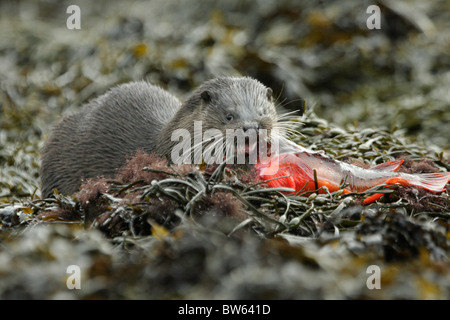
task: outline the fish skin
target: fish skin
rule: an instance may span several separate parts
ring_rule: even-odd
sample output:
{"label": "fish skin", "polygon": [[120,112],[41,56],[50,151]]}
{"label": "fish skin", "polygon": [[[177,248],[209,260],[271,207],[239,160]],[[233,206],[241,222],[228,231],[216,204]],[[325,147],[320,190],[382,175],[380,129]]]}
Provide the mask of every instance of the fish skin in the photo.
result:
{"label": "fish skin", "polygon": [[[310,152],[302,150],[303,151],[292,153],[284,153],[261,162],[255,165],[256,170],[262,180],[269,180],[279,177],[288,176],[287,178],[283,178],[272,180],[266,183],[272,188],[281,187],[286,187],[294,189],[296,194],[300,191],[312,191],[325,185],[330,192],[338,191],[344,182],[348,185],[343,190],[344,193],[355,192],[362,192],[366,190],[379,185],[386,184],[385,188],[388,189],[400,184],[404,186],[414,186],[426,189],[433,192],[441,192],[445,190],[445,186],[450,180],[450,172],[445,172],[418,174],[411,174],[396,172],[404,161],[402,160],[386,162],[371,168],[367,169],[335,160],[321,152]],[[384,194],[374,194],[365,199],[364,204],[369,204],[379,199]],[[317,187],[314,177],[314,171],[316,172],[317,180]]]}

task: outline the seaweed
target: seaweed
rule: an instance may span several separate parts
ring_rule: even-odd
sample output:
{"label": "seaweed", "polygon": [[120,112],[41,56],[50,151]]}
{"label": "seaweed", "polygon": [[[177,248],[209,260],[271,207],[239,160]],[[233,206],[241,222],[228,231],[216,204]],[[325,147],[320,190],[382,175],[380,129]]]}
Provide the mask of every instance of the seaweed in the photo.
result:
{"label": "seaweed", "polygon": [[[367,5],[352,1],[331,1],[326,4],[283,2],[226,1],[218,10],[216,2],[190,3],[179,8],[172,0],[125,4],[114,1],[95,3],[79,2],[84,9],[82,29],[74,32],[65,29],[65,3],[56,1],[1,3],[2,27],[0,31],[0,127],[0,298],[43,299],[305,299],[449,299],[450,187],[439,195],[408,186],[382,191],[386,194],[376,203],[363,207],[364,196],[380,192],[380,186],[361,194],[316,190],[288,196],[275,189],[270,189],[251,172],[234,167],[169,166],[164,160],[140,152],[114,177],[86,180],[78,193],[71,195],[54,194],[52,198],[41,199],[39,187],[39,153],[52,124],[63,115],[78,110],[86,101],[125,81],[146,79],[183,98],[202,82],[216,75],[252,75],[274,90],[280,114],[287,109],[299,115],[291,118],[292,129],[291,140],[312,150],[322,150],[335,159],[367,167],[397,159],[406,160],[400,169],[410,173],[449,171],[448,53],[446,1],[410,5],[415,17],[432,21],[430,30],[415,22],[404,8],[379,2],[384,19],[382,30],[367,31],[364,13]],[[77,264],[83,272],[82,290],[66,290],[67,266]],[[374,265],[381,268],[381,290],[369,290],[366,284],[368,267]]]}

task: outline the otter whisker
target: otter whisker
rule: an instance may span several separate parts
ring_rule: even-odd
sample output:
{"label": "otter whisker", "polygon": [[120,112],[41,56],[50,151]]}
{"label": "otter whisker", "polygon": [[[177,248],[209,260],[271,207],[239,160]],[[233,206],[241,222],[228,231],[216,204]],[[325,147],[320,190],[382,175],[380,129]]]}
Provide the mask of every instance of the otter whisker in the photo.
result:
{"label": "otter whisker", "polygon": [[280,135],[284,137],[289,139],[292,138],[299,136],[305,137],[304,136],[301,132],[300,132],[296,130],[292,130],[292,131],[284,129],[281,128],[279,131]]}
{"label": "otter whisker", "polygon": [[[194,151],[194,159],[190,159],[195,161],[197,154],[198,156],[200,151],[204,154],[200,154],[202,160],[203,160],[203,156],[206,152],[207,151],[209,152],[216,144],[221,142],[222,139],[219,139],[223,136],[221,134],[217,134],[217,135],[212,136],[207,139],[201,139],[201,141],[193,145],[183,159],[183,161],[185,161],[190,157],[192,156],[192,151]],[[204,151],[203,149],[204,145],[211,142],[213,139],[215,140],[213,144],[208,145]],[[198,148],[201,146],[203,148]]]}
{"label": "otter whisker", "polygon": [[277,129],[280,134],[287,138],[289,138],[295,136],[304,136],[301,132],[289,126],[284,126],[276,125],[275,124],[274,129]]}
{"label": "otter whisker", "polygon": [[[204,144],[203,140],[201,140],[201,141],[193,146],[190,147],[186,153],[187,154],[183,154],[182,163],[186,163],[188,158],[190,158],[190,161],[187,163],[190,163],[195,162],[196,156],[198,153],[198,151],[200,151],[198,147]],[[194,156],[192,160],[192,154],[194,150]],[[195,142],[195,137],[194,140]]]}
{"label": "otter whisker", "polygon": [[[182,163],[186,163],[188,158],[190,158],[189,164],[190,163],[195,162],[196,156],[201,149],[202,148],[198,148],[207,142],[202,140],[204,139],[201,139],[199,143],[197,143],[190,147],[186,153],[183,153]],[[194,156],[192,160],[192,157],[193,152],[194,150]],[[195,137],[194,140],[195,142]]]}
{"label": "otter whisker", "polygon": [[282,108],[284,106],[284,102],[288,99],[286,98],[283,99],[283,100],[278,103],[274,104],[275,109]]}
{"label": "otter whisker", "polygon": [[300,110],[294,110],[289,112],[283,113],[278,115],[278,120],[282,120],[288,118],[300,118],[300,116],[291,116],[292,114],[300,112]]}
{"label": "otter whisker", "polygon": [[305,122],[303,120],[301,117],[297,116],[287,116],[277,120],[279,121],[277,122],[284,123],[291,123],[297,125]]}
{"label": "otter whisker", "polygon": [[226,157],[225,161],[228,163],[233,163],[238,160],[238,154],[239,150],[238,149],[239,145],[237,145],[236,140],[232,139],[233,140],[227,139],[226,140],[224,145],[225,151],[225,155]]}
{"label": "otter whisker", "polygon": [[279,129],[289,131],[294,133],[298,133],[300,132],[296,129],[298,126],[299,125],[294,125],[291,123],[279,123],[273,126],[275,127],[272,128]]}
{"label": "otter whisker", "polygon": [[295,99],[291,100],[282,106],[285,107],[290,104],[295,102],[302,101],[303,101],[303,105],[305,105],[305,100],[301,98],[297,98],[299,99]]}
{"label": "otter whisker", "polygon": [[278,134],[279,137],[283,137],[284,138],[289,139],[293,136],[291,135],[290,135],[285,131],[280,130]]}
{"label": "otter whisker", "polygon": [[[281,96],[284,90],[285,84],[283,81],[281,89],[277,97],[274,101],[275,108],[277,107],[277,103]],[[287,99],[285,98],[283,101],[284,101]]]}
{"label": "otter whisker", "polygon": [[[223,139],[222,135],[217,135],[215,136],[214,137],[215,141],[214,142],[209,144],[205,149],[204,153],[205,157],[205,162],[208,164],[210,164],[210,159],[212,158],[216,158],[215,161],[220,160],[220,162],[224,159],[216,159],[217,155],[215,152],[214,156],[212,155],[211,154],[211,150],[216,149],[217,145],[222,144],[223,146]],[[216,139],[217,137],[221,137],[221,139]]]}

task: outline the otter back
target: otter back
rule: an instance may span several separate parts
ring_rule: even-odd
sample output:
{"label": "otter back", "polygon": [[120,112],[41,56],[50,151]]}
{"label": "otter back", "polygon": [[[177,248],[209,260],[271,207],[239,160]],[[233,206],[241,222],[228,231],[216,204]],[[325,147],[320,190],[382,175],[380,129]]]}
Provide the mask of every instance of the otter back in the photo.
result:
{"label": "otter back", "polygon": [[118,168],[124,165],[127,156],[134,156],[137,150],[141,149],[148,153],[155,152],[157,137],[163,126],[169,122],[178,110],[181,104],[179,100],[160,88],[141,81],[118,86],[84,106],[78,113],[63,118],[50,133],[43,150],[41,170],[42,196],[46,197],[52,194],[54,188],[64,194],[70,194],[79,190],[82,178],[91,178],[99,176],[112,176]]}

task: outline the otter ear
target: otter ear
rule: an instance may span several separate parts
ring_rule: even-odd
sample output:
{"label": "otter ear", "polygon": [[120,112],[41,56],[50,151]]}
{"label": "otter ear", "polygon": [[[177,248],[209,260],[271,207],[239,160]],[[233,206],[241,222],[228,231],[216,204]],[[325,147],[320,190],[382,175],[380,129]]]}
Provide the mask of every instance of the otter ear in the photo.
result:
{"label": "otter ear", "polygon": [[267,90],[266,95],[269,101],[272,101],[273,90],[271,88],[267,88]]}
{"label": "otter ear", "polygon": [[212,98],[211,100],[211,94],[207,91],[202,91],[200,95],[202,100],[206,103],[207,103],[211,102]]}

